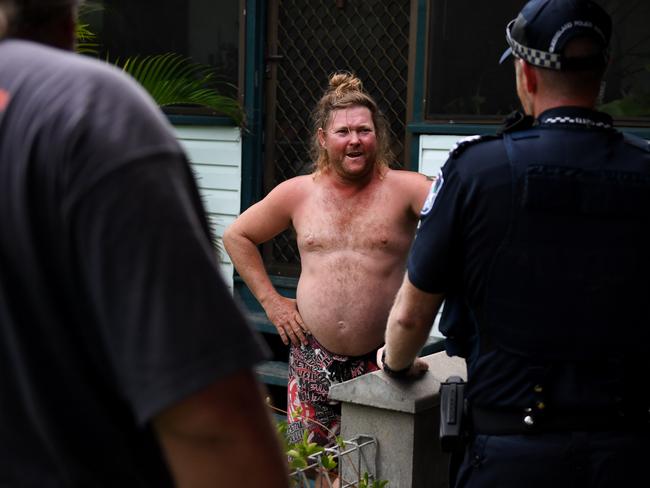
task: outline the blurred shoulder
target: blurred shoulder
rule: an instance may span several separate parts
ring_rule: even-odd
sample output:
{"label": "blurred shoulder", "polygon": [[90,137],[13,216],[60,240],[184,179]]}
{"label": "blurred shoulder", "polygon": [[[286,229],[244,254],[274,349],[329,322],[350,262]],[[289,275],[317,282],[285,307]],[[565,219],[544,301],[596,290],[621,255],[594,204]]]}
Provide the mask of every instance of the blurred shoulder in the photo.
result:
{"label": "blurred shoulder", "polygon": [[505,117],[501,126],[495,134],[475,135],[459,139],[449,153],[449,160],[472,160],[476,158],[486,160],[495,157],[499,158],[505,154],[504,137],[505,134],[512,134],[523,131],[528,131],[533,127],[535,120],[532,116],[527,115],[520,111],[514,111]]}
{"label": "blurred shoulder", "polygon": [[131,85],[135,84],[133,80],[121,70],[107,62],[69,51],[49,46],[32,41],[11,39],[3,42],[9,45],[5,48],[9,56],[22,58],[22,64],[26,72],[39,73],[47,73],[48,79],[55,81],[60,78],[66,77],[72,80],[83,77],[82,81],[95,80]]}
{"label": "blurred shoulder", "polygon": [[460,159],[464,156],[475,156],[484,151],[491,151],[503,146],[502,135],[475,135],[473,136],[465,137],[458,140],[449,152],[449,158],[453,160]]}

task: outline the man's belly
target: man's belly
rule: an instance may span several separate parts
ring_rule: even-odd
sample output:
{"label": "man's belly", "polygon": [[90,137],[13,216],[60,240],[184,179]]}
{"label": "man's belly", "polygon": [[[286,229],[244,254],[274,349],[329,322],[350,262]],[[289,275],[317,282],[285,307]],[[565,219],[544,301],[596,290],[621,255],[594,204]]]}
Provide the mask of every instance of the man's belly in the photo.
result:
{"label": "man's belly", "polygon": [[332,270],[322,266],[317,273],[303,270],[297,289],[297,305],[305,324],[318,341],[331,352],[342,355],[357,356],[365,354],[382,344],[388,315],[403,276],[403,270],[399,265],[397,270],[391,273],[366,271],[359,274],[349,267]]}

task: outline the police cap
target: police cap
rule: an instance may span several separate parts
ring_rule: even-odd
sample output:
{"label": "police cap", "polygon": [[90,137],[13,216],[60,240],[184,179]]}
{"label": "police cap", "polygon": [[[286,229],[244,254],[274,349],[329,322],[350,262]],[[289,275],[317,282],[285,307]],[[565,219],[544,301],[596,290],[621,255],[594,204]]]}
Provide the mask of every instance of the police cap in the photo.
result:
{"label": "police cap", "polygon": [[[506,26],[506,39],[510,47],[505,51],[499,62],[502,62],[511,55],[521,58],[534,66],[556,70],[568,70],[604,68],[608,62],[609,52],[609,45],[612,29],[612,22],[610,17],[601,7],[591,0],[531,0],[523,8],[517,17]],[[578,37],[589,37],[595,40],[599,47],[599,52],[587,57],[565,57],[562,51],[569,41]]]}

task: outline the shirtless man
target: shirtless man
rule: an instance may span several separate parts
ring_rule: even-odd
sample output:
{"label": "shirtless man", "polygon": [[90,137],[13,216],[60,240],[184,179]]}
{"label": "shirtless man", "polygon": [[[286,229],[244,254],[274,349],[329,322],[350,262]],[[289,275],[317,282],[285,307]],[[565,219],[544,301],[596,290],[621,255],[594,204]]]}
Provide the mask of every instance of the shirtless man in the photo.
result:
{"label": "shirtless man", "polygon": [[[417,172],[389,170],[390,152],[387,124],[373,99],[363,91],[360,80],[349,74],[335,74],[314,112],[314,135],[313,148],[316,169],[311,175],[299,176],[281,183],[262,200],[248,209],[225,231],[224,244],[236,268],[277,329],[284,343],[290,344],[288,398],[289,441],[299,441],[305,428],[311,432],[314,441],[324,445],[332,442],[339,429],[340,407],[328,401],[327,396],[332,383],[346,380],[377,369],[373,353],[382,345],[386,320],[405,269],[406,258],[431,181]],[[257,247],[291,226],[295,229],[302,267],[295,300],[281,296],[275,289],[266,272]]]}

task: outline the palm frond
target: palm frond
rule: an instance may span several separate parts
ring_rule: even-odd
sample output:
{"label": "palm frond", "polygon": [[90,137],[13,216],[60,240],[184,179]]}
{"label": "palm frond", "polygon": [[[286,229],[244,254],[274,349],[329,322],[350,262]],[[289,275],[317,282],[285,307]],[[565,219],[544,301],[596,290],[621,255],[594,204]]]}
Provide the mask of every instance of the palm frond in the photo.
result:
{"label": "palm frond", "polygon": [[[214,75],[210,67],[192,61],[176,53],[162,54],[142,57],[138,56],[129,58],[122,63],[122,69],[138,81],[150,94],[156,103],[162,107],[173,105],[191,105],[207,107],[233,119],[240,127],[244,122],[243,112],[238,101],[228,96],[220,95],[216,89]],[[119,60],[116,64],[120,66]]]}
{"label": "palm frond", "polygon": [[97,35],[89,29],[91,25],[81,20],[93,12],[103,10],[102,5],[97,5],[92,2],[87,3],[82,3],[79,8],[78,21],[76,25],[76,38],[77,42],[76,49],[80,54],[84,54],[97,57],[99,53],[100,44],[96,41]]}
{"label": "palm frond", "polygon": [[89,24],[78,23],[76,27],[76,38],[77,40],[76,49],[78,53],[87,55],[96,56],[99,54],[100,43],[94,42],[96,40],[96,36],[89,28]]}
{"label": "palm frond", "polygon": [[[219,94],[216,86],[227,86],[229,83],[219,82],[215,79],[213,69],[209,66],[193,62],[192,60],[176,53],[167,53],[150,56],[137,56],[126,59],[122,64],[119,60],[112,62],[134,78],[145,88],[160,107],[175,105],[189,105],[209,108],[220,114],[231,118],[238,126],[243,127],[245,123],[244,113],[238,101],[231,97]],[[90,30],[90,24],[79,21],[76,28],[77,52],[98,57],[101,45],[96,40],[98,36]],[[80,11],[80,19],[95,11],[101,11],[104,6],[90,1],[83,4]],[[111,63],[107,54],[104,61]]]}

